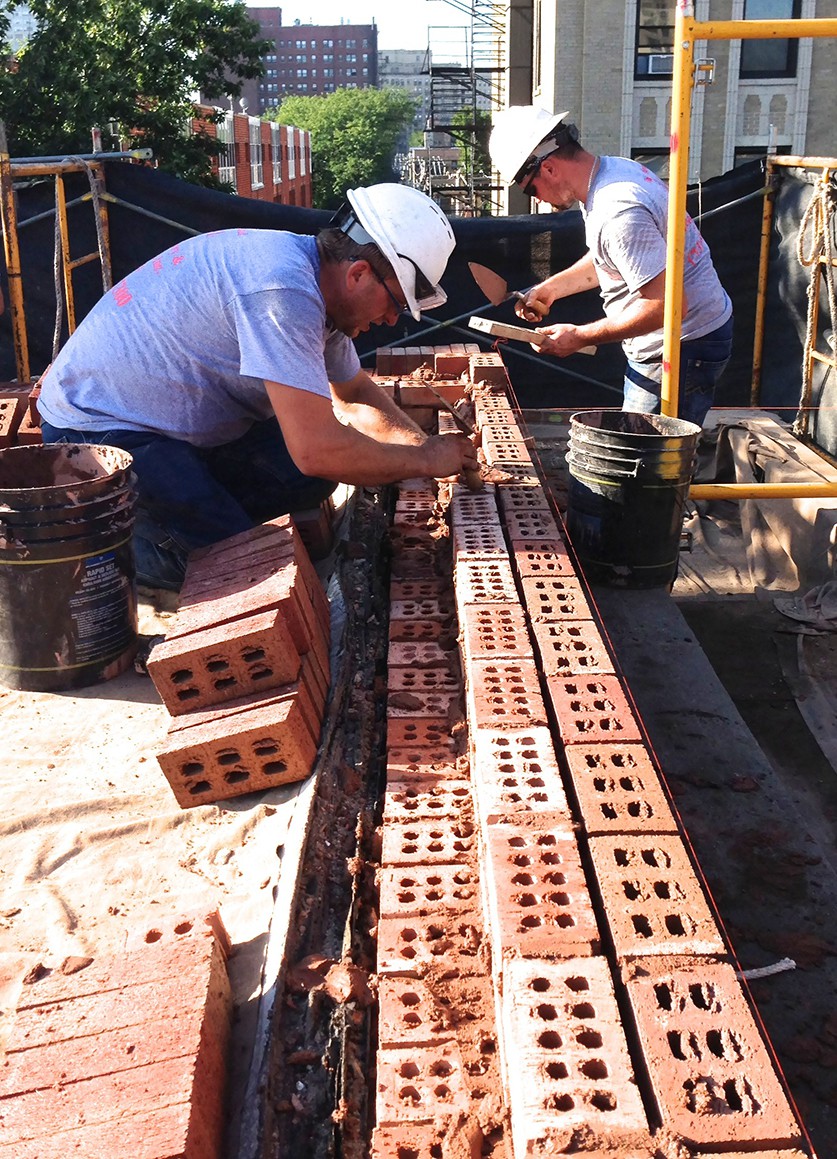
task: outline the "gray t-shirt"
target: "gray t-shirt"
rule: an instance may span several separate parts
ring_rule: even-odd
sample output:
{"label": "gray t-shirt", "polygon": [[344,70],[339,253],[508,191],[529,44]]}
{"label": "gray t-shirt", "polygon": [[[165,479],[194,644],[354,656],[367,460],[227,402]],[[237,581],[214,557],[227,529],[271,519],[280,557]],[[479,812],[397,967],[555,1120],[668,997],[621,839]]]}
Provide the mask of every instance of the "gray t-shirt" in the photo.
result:
{"label": "gray t-shirt", "polygon": [[231,229],[197,236],[176,245],[127,276],[97,303],[59,354],[44,380],[38,406],[44,420],[56,426],[96,433],[112,430],[149,430],[207,448],[238,439],[256,421],[274,414],[263,380],[273,381],[331,399],[329,384],[350,381],[361,367],[351,340],[331,327],[318,283],[319,261],[315,238],[271,230]]}
{"label": "gray t-shirt", "polygon": [[[640,288],[665,270],[668,202],[668,188],[649,170],[637,162],[623,158],[602,156],[583,209],[587,245],[594,262],[603,297],[605,313],[616,318],[638,298]],[[681,338],[687,340],[699,338],[717,329],[732,315],[732,305],[717,276],[709,250],[691,217],[687,217],[684,271],[685,316],[682,321]],[[623,341],[623,349],[631,360],[660,360],[663,347],[663,333],[661,329]]]}

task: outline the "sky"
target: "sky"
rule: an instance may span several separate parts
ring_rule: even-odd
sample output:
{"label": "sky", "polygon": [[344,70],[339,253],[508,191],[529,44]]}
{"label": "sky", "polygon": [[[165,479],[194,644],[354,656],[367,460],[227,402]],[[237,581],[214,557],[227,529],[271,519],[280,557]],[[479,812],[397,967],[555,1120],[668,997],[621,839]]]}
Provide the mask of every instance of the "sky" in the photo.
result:
{"label": "sky", "polygon": [[467,0],[455,6],[443,0],[288,0],[284,3],[280,0],[248,0],[249,6],[281,6],[283,28],[292,25],[297,18],[303,23],[328,24],[339,24],[341,18],[354,24],[369,24],[374,20],[378,28],[378,50],[405,49],[425,49],[428,42],[427,26],[454,26],[471,25],[468,13],[461,8],[469,8]]}

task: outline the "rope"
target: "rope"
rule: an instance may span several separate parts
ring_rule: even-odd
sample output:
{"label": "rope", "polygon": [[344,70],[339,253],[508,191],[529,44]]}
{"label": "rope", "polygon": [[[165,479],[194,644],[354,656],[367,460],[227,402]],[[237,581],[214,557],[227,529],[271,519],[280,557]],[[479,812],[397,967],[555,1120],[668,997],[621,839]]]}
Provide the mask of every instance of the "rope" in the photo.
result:
{"label": "rope", "polygon": [[[56,312],[53,338],[52,357],[54,362],[60,349],[60,341],[63,322],[64,292],[62,278],[60,208],[59,184],[60,176],[55,177],[55,219],[53,273],[56,298]],[[65,158],[83,166],[86,171],[90,188],[104,293],[108,292],[112,287],[112,276],[105,259],[105,242],[100,210],[101,204],[99,185],[95,171],[84,157],[76,156]]]}
{"label": "rope", "polygon": [[815,184],[813,193],[801,221],[797,241],[797,257],[802,267],[811,267],[811,276],[808,288],[808,301],[802,386],[799,409],[792,432],[799,437],[808,435],[813,393],[813,360],[810,354],[816,343],[817,327],[817,289],[821,265],[826,283],[832,332],[837,332],[837,295],[835,291],[833,235],[835,216],[835,188],[827,171],[822,173]]}

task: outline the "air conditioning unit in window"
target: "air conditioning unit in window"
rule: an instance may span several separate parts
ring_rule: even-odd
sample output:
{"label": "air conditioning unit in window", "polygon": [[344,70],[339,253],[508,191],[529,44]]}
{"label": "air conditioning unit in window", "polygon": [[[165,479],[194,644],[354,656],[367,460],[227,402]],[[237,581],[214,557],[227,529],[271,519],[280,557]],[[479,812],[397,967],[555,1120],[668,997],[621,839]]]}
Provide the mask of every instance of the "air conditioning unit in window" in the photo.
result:
{"label": "air conditioning unit in window", "polygon": [[648,57],[648,75],[671,75],[673,72],[673,54],[650,54]]}

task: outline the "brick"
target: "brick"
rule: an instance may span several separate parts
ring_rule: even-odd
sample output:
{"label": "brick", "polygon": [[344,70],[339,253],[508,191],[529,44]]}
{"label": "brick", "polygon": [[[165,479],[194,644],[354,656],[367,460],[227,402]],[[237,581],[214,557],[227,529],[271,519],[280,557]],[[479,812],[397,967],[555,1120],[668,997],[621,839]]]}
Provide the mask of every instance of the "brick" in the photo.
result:
{"label": "brick", "polygon": [[16,396],[0,396],[0,447],[8,447],[14,444],[14,437],[20,424],[24,402]]}
{"label": "brick", "polygon": [[454,647],[444,647],[437,639],[427,641],[390,641],[387,656],[388,668],[395,669],[410,666],[417,668],[446,668],[459,672],[459,664],[458,653]]}
{"label": "brick", "polygon": [[467,1113],[470,1104],[458,1049],[454,1043],[444,1043],[439,1045],[413,1049],[393,1049],[379,1050],[377,1057],[377,1121],[379,1125],[395,1125],[406,1122],[423,1122],[436,1123],[439,1119],[456,1118]]}
{"label": "brick", "polygon": [[385,376],[391,374],[391,348],[386,347],[376,349],[376,376],[380,375]]}
{"label": "brick", "polygon": [[560,539],[559,525],[553,514],[547,511],[529,510],[531,511],[509,511],[504,513],[504,522],[509,539],[514,547],[514,541],[552,540]]}
{"label": "brick", "polygon": [[534,493],[541,493],[543,486],[543,482],[536,466],[531,462],[519,462],[509,458],[496,460],[492,467],[492,479],[496,483],[498,494],[509,487],[518,490],[530,490]]}
{"label": "brick", "polygon": [[330,497],[316,507],[303,510],[298,510],[293,513],[293,519],[301,540],[312,560],[323,560],[332,552],[335,543],[334,524],[334,506]]}
{"label": "brick", "polygon": [[[378,980],[378,995],[379,1013],[378,1040],[382,1047],[415,1047],[433,1045],[455,1038],[455,1028],[451,1026],[445,1010],[435,999],[432,990],[419,979],[383,975]],[[385,1159],[392,1159],[392,1154],[388,1153]]]}
{"label": "brick", "polygon": [[441,864],[436,866],[386,867],[380,870],[380,913],[382,917],[402,918],[406,916],[432,916],[437,913],[454,914],[479,912],[481,904],[479,876],[470,866]]}
{"label": "brick", "polygon": [[410,914],[389,917],[381,916],[377,925],[378,946],[377,957],[377,969],[380,974],[422,977],[429,970],[452,972],[459,976],[486,973],[487,947],[482,929],[483,919],[482,908],[474,908],[457,912],[439,911],[430,916]]}
{"label": "brick", "polygon": [[436,748],[387,748],[387,781],[412,785],[430,780],[459,780],[467,771],[466,758],[455,758],[449,747],[440,746]]}
{"label": "brick", "polygon": [[434,361],[434,367],[437,374],[449,378],[461,376],[467,372],[469,365],[469,357],[464,348],[464,344],[452,344],[447,348],[436,347]]}
{"label": "brick", "polygon": [[534,659],[533,649],[523,610],[517,602],[504,602],[497,601],[483,604],[469,604],[463,610],[461,632],[467,664],[471,665],[479,659]]}
{"label": "brick", "polygon": [[648,1146],[640,1152],[632,1148],[649,1143],[649,1127],[633,1073],[606,959],[588,957],[564,962],[510,962],[503,991],[502,1014],[505,1071],[508,1084],[512,1136],[515,1156],[547,1155],[566,1150],[577,1133],[606,1139],[614,1153],[631,1159],[656,1153]]}
{"label": "brick", "polygon": [[391,581],[389,593],[391,601],[397,603],[420,601],[427,599],[434,599],[447,605],[449,613],[453,611],[453,603],[451,593],[451,585],[448,578],[426,578],[413,580],[409,579]]}
{"label": "brick", "polygon": [[497,527],[501,526],[495,495],[492,489],[487,488],[481,492],[475,493],[460,485],[456,485],[453,489],[450,505],[450,515],[452,527],[467,526],[475,523],[486,524]]}
{"label": "brick", "polygon": [[[439,401],[435,394],[420,381],[413,382],[402,382],[399,387],[400,401],[400,406],[439,408]],[[452,406],[461,400],[465,393],[465,385],[457,379],[453,381],[447,381],[443,378],[432,379],[432,388]]]}
{"label": "brick", "polygon": [[[456,710],[461,701],[461,690],[457,681],[455,687],[433,686],[411,690],[389,689],[387,703],[387,712],[390,719],[401,717],[416,718],[431,718],[450,717]],[[434,670],[418,670],[426,674]]]}
{"label": "brick", "polygon": [[569,810],[549,729],[541,727],[532,729],[478,730],[473,738],[474,750],[472,770],[479,816],[483,824],[514,818],[517,814],[538,813],[565,813],[570,826]]}
{"label": "brick", "polygon": [[564,543],[557,535],[550,539],[528,540],[514,540],[511,546],[511,555],[517,575],[522,578],[536,576],[545,578],[554,577],[577,578],[571,558]]}
{"label": "brick", "polygon": [[531,475],[533,479],[537,478],[534,461],[527,445],[521,440],[517,440],[488,437],[483,437],[481,448],[487,463],[491,466],[504,471],[509,471],[513,468],[523,466],[527,468],[527,474]]}
{"label": "brick", "polygon": [[517,425],[517,417],[513,408],[504,393],[500,392],[496,393],[478,392],[474,398],[475,408],[477,419],[477,429],[483,431],[490,429],[520,429]]}
{"label": "brick", "polygon": [[532,629],[543,672],[548,677],[563,677],[605,674],[613,675],[615,670],[598,625],[591,621],[555,620],[533,622]]}
{"label": "brick", "polygon": [[218,1141],[212,1138],[199,1112],[189,1102],[178,1102],[143,1113],[133,1113],[130,1107],[116,1119],[52,1133],[46,1138],[20,1139],[8,1146],[0,1141],[0,1158],[5,1159],[64,1159],[76,1155],[89,1159],[111,1159],[120,1155],[129,1155],[134,1159],[221,1159],[222,1152]]}
{"label": "brick", "polygon": [[508,386],[508,373],[500,355],[494,352],[489,352],[471,356],[469,363],[469,375],[470,381],[476,384],[488,384],[502,386]]}
{"label": "brick", "polygon": [[670,954],[698,954],[723,957],[726,950],[696,874],[680,838],[665,833],[646,836],[626,835],[590,837],[589,847],[616,955],[622,959]]}
{"label": "brick", "polygon": [[468,666],[469,686],[467,690],[468,708],[472,731],[481,728],[529,728],[547,723],[546,711],[540,689],[540,681],[534,661],[523,659],[476,660]]}
{"label": "brick", "polygon": [[384,810],[385,823],[392,821],[408,822],[413,818],[458,818],[471,810],[470,781],[442,778],[436,784],[428,777],[420,782],[409,784],[394,780],[388,780],[385,797]]}
{"label": "brick", "polygon": [[568,619],[573,620],[593,620],[593,614],[580,582],[574,575],[528,575],[521,578],[523,600],[530,618],[534,621],[544,621]]}
{"label": "brick", "polygon": [[388,751],[391,758],[393,750],[409,748],[416,756],[421,751],[433,754],[432,760],[442,759],[445,753],[450,760],[456,753],[456,742],[451,733],[451,722],[445,717],[414,720],[405,717],[388,720],[387,727]]}
{"label": "brick", "polygon": [[390,622],[409,621],[448,621],[453,614],[453,604],[449,593],[438,596],[419,596],[397,600],[393,598],[390,605]]}
{"label": "brick", "polygon": [[498,501],[504,517],[509,515],[552,514],[552,507],[543,488],[521,487],[510,485],[498,489]]}
{"label": "brick", "polygon": [[662,785],[645,748],[639,744],[575,744],[567,747],[565,754],[571,778],[587,833],[591,835],[626,833],[677,833],[678,827]]}
{"label": "brick", "polygon": [[445,619],[429,620],[418,617],[406,619],[395,618],[390,620],[389,627],[389,641],[394,642],[414,642],[418,643],[448,639],[455,628],[452,616]]}
{"label": "brick", "polygon": [[457,667],[453,672],[451,664],[437,667],[390,667],[388,673],[388,687],[391,692],[414,692],[418,694],[442,692],[452,695],[458,693],[461,687],[461,676]]}
{"label": "brick", "polygon": [[505,970],[504,963],[519,958],[561,958],[590,955],[600,952],[600,938],[578,850],[568,817],[563,814],[541,814],[483,826],[486,895],[490,917],[494,967],[498,973]]}
{"label": "brick", "polygon": [[498,521],[496,525],[492,523],[480,524],[479,523],[454,525],[451,538],[455,565],[458,567],[462,561],[470,558],[507,560],[508,554],[504,533]]}
{"label": "brick", "polygon": [[497,600],[508,602],[516,602],[518,598],[511,566],[507,558],[495,560],[483,560],[467,559],[457,564],[455,579],[457,606],[461,609],[464,605]]}
{"label": "brick", "polygon": [[477,856],[477,844],[475,828],[473,822],[440,822],[418,820],[410,823],[392,823],[385,826],[383,833],[382,864],[386,866],[457,864],[474,864]]}
{"label": "brick", "polygon": [[426,521],[434,512],[438,500],[433,490],[425,489],[400,493],[396,501],[394,518],[397,523],[405,517],[421,517]]}
{"label": "brick", "polygon": [[171,732],[157,753],[157,758],[179,804],[184,807],[216,801],[303,779],[310,774],[317,750],[297,697],[286,698],[212,722]]}
{"label": "brick", "polygon": [[38,421],[33,420],[28,408],[22,414],[15,436],[16,445],[40,445],[43,441],[41,428]]}
{"label": "brick", "polygon": [[578,743],[637,742],[642,739],[639,727],[618,678],[607,675],[566,677],[549,676],[547,684],[547,693],[554,710],[563,743],[568,747]]}
{"label": "brick", "polygon": [[691,1147],[707,1147],[713,1153],[739,1151],[746,1140],[747,1149],[801,1145],[802,1135],[731,965],[711,961],[646,959],[625,971],[625,983],[649,1071],[657,1107],[664,1126]]}
{"label": "brick", "polygon": [[301,659],[280,612],[274,609],[249,617],[164,641],[154,647],[148,662],[148,671],[169,713],[178,715],[198,707],[206,707],[294,681],[300,675]]}

